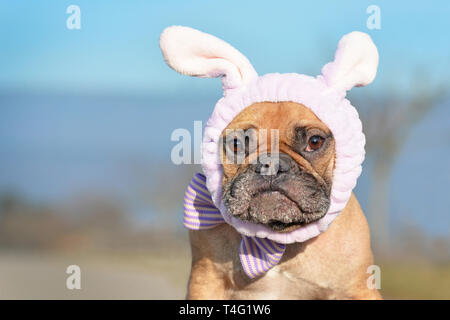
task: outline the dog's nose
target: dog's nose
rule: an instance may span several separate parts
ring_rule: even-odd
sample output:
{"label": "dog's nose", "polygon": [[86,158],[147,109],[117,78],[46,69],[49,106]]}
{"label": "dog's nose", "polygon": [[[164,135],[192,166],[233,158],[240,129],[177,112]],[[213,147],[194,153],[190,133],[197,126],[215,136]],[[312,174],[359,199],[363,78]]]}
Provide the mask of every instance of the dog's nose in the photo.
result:
{"label": "dog's nose", "polygon": [[272,154],[268,153],[269,154],[263,154],[258,158],[258,162],[254,168],[255,172],[261,175],[277,175],[289,171],[291,168],[291,163],[293,159],[287,154],[283,153]]}

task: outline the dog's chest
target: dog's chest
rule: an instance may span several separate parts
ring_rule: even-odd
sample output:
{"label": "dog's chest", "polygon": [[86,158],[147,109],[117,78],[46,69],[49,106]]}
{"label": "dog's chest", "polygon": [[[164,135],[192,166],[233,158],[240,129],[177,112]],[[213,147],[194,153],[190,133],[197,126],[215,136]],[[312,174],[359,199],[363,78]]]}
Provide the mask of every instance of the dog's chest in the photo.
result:
{"label": "dog's chest", "polygon": [[282,261],[271,269],[261,277],[255,280],[250,281],[248,280],[235,287],[230,290],[230,298],[239,299],[345,299],[347,298],[342,290],[337,290],[343,286],[333,275],[333,270],[328,268],[330,264],[318,254],[311,255],[304,251],[301,244],[289,246]]}
{"label": "dog's chest", "polygon": [[239,289],[231,289],[230,294],[230,299],[315,299],[324,299],[335,298],[339,295],[331,289],[323,286],[317,283],[312,279],[305,279],[295,272],[286,271],[281,267],[276,266],[259,279],[258,279]]}

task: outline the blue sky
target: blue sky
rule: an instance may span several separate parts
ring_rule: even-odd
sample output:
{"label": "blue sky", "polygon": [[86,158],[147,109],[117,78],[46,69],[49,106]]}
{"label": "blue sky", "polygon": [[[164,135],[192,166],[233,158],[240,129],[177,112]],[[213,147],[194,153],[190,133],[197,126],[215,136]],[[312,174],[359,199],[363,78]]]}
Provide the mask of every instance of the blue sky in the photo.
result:
{"label": "blue sky", "polygon": [[[342,35],[353,30],[365,31],[371,34],[379,49],[381,58],[378,77],[373,89],[389,87],[394,84],[399,87],[406,86],[418,67],[427,70],[438,82],[448,78],[450,43],[448,39],[450,3],[445,1],[305,1],[135,1],[131,4],[127,1],[55,1],[41,0],[37,1],[2,1],[0,5],[0,37],[2,45],[0,52],[0,88],[39,90],[66,92],[112,92],[150,94],[190,93],[200,90],[214,92],[219,86],[216,80],[187,79],[172,72],[162,63],[158,43],[159,34],[167,26],[175,24],[191,26],[216,35],[228,41],[248,56],[260,74],[271,72],[296,72],[318,74],[322,66],[332,58],[337,42]],[[77,4],[81,10],[81,30],[67,30],[66,25],[66,8],[71,4]],[[367,30],[366,25],[367,16],[366,9],[370,4],[378,4],[381,10],[381,30]]]}
{"label": "blue sky", "polygon": [[[193,120],[206,120],[221,93],[220,80],[190,78],[179,75],[164,64],[158,45],[159,35],[164,28],[171,25],[191,26],[225,39],[247,56],[260,74],[275,72],[295,72],[317,75],[323,65],[331,60],[340,37],[353,30],[365,31],[371,35],[380,52],[379,72],[374,83],[364,89],[355,89],[355,93],[368,96],[394,92],[407,97],[412,94],[410,84],[425,74],[425,86],[450,86],[449,1],[319,1],[109,1],[104,0],[54,1],[10,1],[0,1],[0,159],[0,192],[12,189],[43,201],[69,197],[81,190],[96,189],[109,189],[133,202],[133,182],[128,175],[130,163],[151,163],[156,160],[169,161],[171,146],[170,133],[177,128],[193,129]],[[450,228],[450,219],[446,199],[450,185],[450,171],[446,162],[429,160],[450,158],[450,102],[446,101],[415,128],[396,164],[391,183],[392,191],[391,207],[398,222],[410,219],[432,233],[447,235]],[[66,7],[76,3],[81,9],[81,30],[67,30],[66,25]],[[379,5],[381,12],[381,30],[366,30],[366,8],[373,4]],[[370,177],[364,171],[356,191],[363,205],[366,201]],[[429,146],[429,136],[438,138],[439,143]],[[430,176],[429,171],[441,173]],[[423,170],[425,162],[429,170]]]}

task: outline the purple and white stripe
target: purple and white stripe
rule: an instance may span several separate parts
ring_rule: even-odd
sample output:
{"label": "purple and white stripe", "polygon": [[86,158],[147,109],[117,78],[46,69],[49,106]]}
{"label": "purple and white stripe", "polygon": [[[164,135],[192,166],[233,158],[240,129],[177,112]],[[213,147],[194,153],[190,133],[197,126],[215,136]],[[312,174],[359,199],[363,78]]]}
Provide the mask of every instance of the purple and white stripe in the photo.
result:
{"label": "purple and white stripe", "polygon": [[[184,199],[184,226],[189,229],[194,230],[203,230],[213,228],[225,222],[220,212],[215,206],[211,198],[211,194],[206,187],[206,178],[202,173],[197,173],[193,178],[187,188]],[[239,256],[245,273],[251,278],[257,277],[265,273],[279,262],[287,246],[265,238],[249,237],[243,235],[239,248]]]}
{"label": "purple and white stripe", "polygon": [[211,229],[225,222],[219,210],[215,206],[211,199],[211,196],[206,187],[206,178],[203,174],[197,173],[191,181],[186,190],[184,200],[184,224],[186,228],[194,230],[200,230]]}
{"label": "purple and white stripe", "polygon": [[265,238],[249,237],[243,235],[240,245],[239,252],[241,263],[246,274],[251,278],[257,277],[263,274],[276,265],[282,257],[286,247],[286,245],[277,243],[271,240]]}

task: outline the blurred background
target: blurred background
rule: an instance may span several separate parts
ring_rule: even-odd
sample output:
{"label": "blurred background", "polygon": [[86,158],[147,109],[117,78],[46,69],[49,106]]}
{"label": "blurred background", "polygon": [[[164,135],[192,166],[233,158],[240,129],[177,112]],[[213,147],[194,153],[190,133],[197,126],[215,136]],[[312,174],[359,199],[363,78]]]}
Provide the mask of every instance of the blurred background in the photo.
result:
{"label": "blurred background", "polygon": [[[324,64],[332,60],[338,40],[352,30],[368,31],[379,49],[380,65],[376,80],[368,87],[352,90],[348,97],[360,112],[367,138],[367,157],[355,192],[370,223],[376,264],[381,267],[381,292],[387,299],[450,299],[450,210],[448,204],[450,185],[450,43],[448,39],[450,8],[449,1],[281,1],[132,1],[81,0],[67,1],[9,1],[0,4],[0,299],[58,298],[63,299],[141,298],[184,299],[190,266],[190,252],[186,231],[182,226],[182,201],[184,190],[192,175],[199,170],[198,165],[173,165],[169,155],[176,142],[171,141],[171,133],[178,128],[185,128],[193,134],[194,120],[206,121],[221,93],[220,80],[183,77],[165,66],[158,45],[159,33],[170,24],[191,26],[225,39],[247,56],[259,74],[274,72],[294,72],[317,75]],[[66,290],[66,267],[73,264],[79,265],[82,272],[82,290]],[[78,5],[81,11],[81,29],[67,29],[66,22],[71,15],[65,11],[71,5]],[[381,28],[369,30],[366,23],[371,15],[365,11],[372,4],[380,8]]]}

